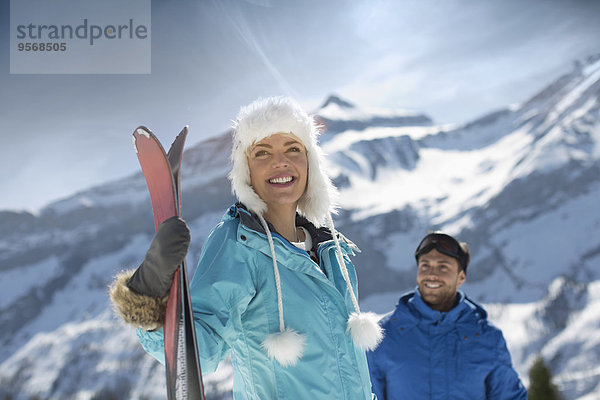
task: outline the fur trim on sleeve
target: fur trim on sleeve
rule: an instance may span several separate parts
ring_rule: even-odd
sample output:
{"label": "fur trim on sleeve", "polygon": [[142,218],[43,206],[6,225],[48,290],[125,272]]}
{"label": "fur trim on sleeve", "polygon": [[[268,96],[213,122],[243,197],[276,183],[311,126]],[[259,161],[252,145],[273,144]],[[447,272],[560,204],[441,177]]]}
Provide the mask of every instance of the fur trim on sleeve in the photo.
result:
{"label": "fur trim on sleeve", "polygon": [[127,284],[135,270],[122,271],[116,275],[115,279],[109,288],[109,294],[115,313],[121,317],[125,322],[132,325],[137,328],[141,328],[145,330],[154,330],[160,328],[163,324],[165,314],[168,295],[163,298],[152,297],[136,293],[130,290]]}

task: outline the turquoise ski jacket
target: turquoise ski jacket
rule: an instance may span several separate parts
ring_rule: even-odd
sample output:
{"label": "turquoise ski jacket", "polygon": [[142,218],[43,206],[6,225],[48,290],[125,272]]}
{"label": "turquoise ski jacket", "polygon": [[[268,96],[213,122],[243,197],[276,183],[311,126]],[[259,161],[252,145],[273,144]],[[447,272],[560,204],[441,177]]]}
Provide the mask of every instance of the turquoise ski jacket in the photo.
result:
{"label": "turquoise ski jacket", "polygon": [[[261,344],[268,334],[279,331],[278,308],[271,253],[265,232],[257,219],[239,203],[231,207],[211,233],[204,244],[198,267],[191,282],[190,287],[201,366],[204,373],[214,371],[220,361],[230,353],[234,369],[234,399],[262,399],[359,400],[372,399],[371,388],[365,352],[356,347],[346,330],[348,316],[353,310],[353,305],[337,261],[334,242],[328,229],[315,227],[299,216],[296,225],[304,226],[309,232],[317,249],[318,263],[312,260],[307,253],[297,248],[273,230],[276,257],[279,267],[285,325],[304,335],[306,339],[303,355],[295,365],[286,367],[269,358]],[[149,331],[138,330],[138,337],[145,350],[164,364],[163,330]],[[353,289],[357,292],[356,272],[348,256],[353,255],[354,245],[341,236],[340,240]]]}
{"label": "turquoise ski jacket", "polygon": [[450,312],[439,312],[432,309],[423,301],[417,289],[401,298],[394,312],[382,319],[381,324],[385,331],[385,338],[376,350],[367,353],[374,392],[380,400],[420,399],[425,400],[527,400],[527,393],[512,365],[510,355],[501,331],[488,322],[486,311],[459,291],[460,301]]}

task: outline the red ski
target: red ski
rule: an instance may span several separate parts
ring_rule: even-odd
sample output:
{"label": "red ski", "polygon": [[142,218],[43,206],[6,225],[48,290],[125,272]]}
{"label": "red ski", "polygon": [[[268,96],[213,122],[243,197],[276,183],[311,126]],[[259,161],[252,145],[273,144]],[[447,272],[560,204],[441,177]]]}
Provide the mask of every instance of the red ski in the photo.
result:
{"label": "red ski", "polygon": [[[204,395],[200,365],[197,349],[195,332],[185,260],[176,270],[170,290],[164,325],[164,336],[167,385],[167,399],[172,400],[195,399],[204,400]],[[159,141],[153,133],[145,127],[139,126],[133,134],[134,146],[150,193],[156,229],[165,220],[173,216],[181,216],[181,202],[180,173],[184,145],[188,130],[187,126],[182,130],[173,143],[167,155]]]}

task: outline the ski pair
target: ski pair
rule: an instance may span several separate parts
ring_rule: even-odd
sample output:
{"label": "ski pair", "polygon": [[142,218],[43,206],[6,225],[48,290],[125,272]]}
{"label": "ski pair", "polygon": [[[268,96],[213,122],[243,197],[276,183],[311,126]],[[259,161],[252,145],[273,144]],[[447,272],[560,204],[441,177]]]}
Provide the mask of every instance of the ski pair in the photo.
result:
{"label": "ski pair", "polygon": [[[167,391],[167,400],[205,400],[200,365],[197,349],[195,330],[185,260],[176,270],[170,290],[164,325],[164,338]],[[133,133],[134,147],[150,194],[156,230],[164,220],[174,216],[181,216],[181,192],[180,181],[183,150],[188,130],[187,125],[175,139],[167,154],[155,135],[144,126],[140,126]]]}

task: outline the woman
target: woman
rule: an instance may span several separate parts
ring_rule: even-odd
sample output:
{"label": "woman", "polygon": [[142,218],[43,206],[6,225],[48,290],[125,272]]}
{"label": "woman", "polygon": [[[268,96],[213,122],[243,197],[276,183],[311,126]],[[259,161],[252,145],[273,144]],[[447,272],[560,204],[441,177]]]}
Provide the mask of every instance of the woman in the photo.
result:
{"label": "woman", "polygon": [[[233,191],[239,201],[229,209],[204,243],[198,267],[190,286],[199,351],[203,372],[212,372],[226,355],[231,353],[234,370],[234,399],[372,399],[365,350],[375,348],[382,338],[375,314],[360,312],[356,298],[357,286],[355,269],[347,256],[353,254],[354,245],[336,232],[330,215],[335,189],[322,167],[323,157],[317,142],[318,131],[313,120],[292,99],[277,97],[258,100],[241,110],[234,127],[231,180]],[[113,304],[124,320],[137,326],[139,339],[147,352],[163,362],[163,336],[161,327],[171,274],[184,257],[189,241],[189,233],[183,220],[172,218],[161,225],[141,266],[136,271],[120,274],[110,291]],[[328,220],[329,230],[320,224]]]}

